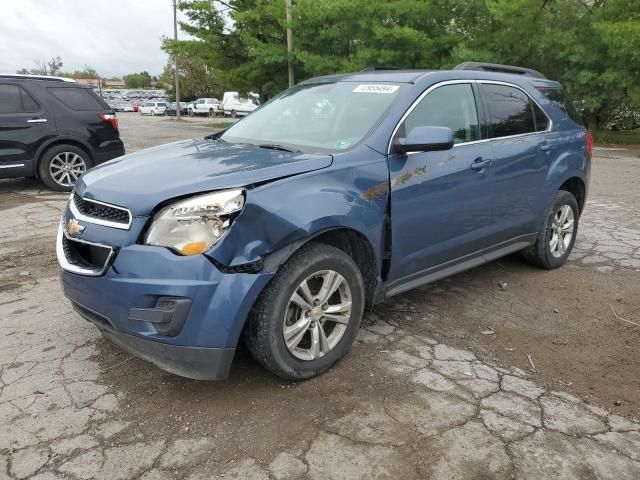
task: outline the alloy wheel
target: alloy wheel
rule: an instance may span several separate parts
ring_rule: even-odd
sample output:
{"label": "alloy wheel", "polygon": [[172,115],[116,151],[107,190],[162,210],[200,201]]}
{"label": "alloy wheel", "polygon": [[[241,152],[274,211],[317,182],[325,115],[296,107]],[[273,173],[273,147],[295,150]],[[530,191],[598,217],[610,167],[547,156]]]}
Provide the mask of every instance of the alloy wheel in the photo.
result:
{"label": "alloy wheel", "polygon": [[72,187],[81,175],[86,171],[87,167],[85,160],[79,155],[73,152],[62,152],[54,156],[49,165],[49,172],[53,180],[59,185],[63,187]]}
{"label": "alloy wheel", "polygon": [[557,258],[562,257],[570,246],[572,241],[575,229],[575,220],[572,208],[568,205],[564,205],[555,213],[551,226],[551,232],[549,242],[549,248],[552,255]]}
{"label": "alloy wheel", "polygon": [[330,270],[323,270],[314,273],[302,281],[294,291],[289,301],[284,315],[283,328],[283,335],[286,347],[292,355],[301,360],[308,361],[317,359],[324,356],[335,347],[344,335],[351,317],[352,307],[351,290],[345,278],[337,272]]}

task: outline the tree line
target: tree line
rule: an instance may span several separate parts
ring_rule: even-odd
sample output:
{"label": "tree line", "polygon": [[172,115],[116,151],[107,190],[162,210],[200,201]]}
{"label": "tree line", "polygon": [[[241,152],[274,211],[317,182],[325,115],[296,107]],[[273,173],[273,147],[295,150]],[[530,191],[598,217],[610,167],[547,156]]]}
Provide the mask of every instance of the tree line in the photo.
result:
{"label": "tree line", "polygon": [[[640,2],[636,0],[294,0],[292,10],[295,74],[298,81],[312,76],[360,70],[368,66],[386,66],[429,69],[450,68],[464,61],[480,61],[525,66],[541,71],[549,78],[561,81],[578,105],[591,128],[602,129],[616,110],[640,107]],[[258,92],[263,98],[269,98],[287,87],[286,21],[284,0],[181,0],[179,6],[186,18],[180,28],[191,36],[187,41],[164,40],[163,49],[177,59],[183,75],[190,76],[190,82],[204,92],[231,90]],[[168,65],[163,76],[169,84],[173,77]]]}
{"label": "tree line", "polygon": [[[35,60],[35,67],[29,68],[20,68],[16,73],[20,74],[43,75],[65,77],[76,79],[97,79],[104,80],[93,67],[86,64],[82,70],[67,71],[63,70],[64,63],[60,55],[47,60]],[[151,81],[158,81],[157,77],[151,75],[146,71],[128,74],[122,77],[126,87],[132,89],[140,89],[151,88]],[[121,80],[119,79],[113,79],[109,78],[109,80]]]}

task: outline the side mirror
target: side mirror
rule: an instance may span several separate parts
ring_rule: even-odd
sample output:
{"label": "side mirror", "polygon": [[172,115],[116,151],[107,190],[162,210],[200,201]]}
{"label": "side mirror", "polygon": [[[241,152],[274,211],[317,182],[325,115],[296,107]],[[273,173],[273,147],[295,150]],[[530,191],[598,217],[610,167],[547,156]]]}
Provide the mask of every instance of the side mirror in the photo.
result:
{"label": "side mirror", "polygon": [[398,152],[403,153],[434,151],[447,150],[452,148],[454,144],[453,131],[448,127],[426,126],[419,126],[412,129],[405,138],[400,138],[395,148]]}

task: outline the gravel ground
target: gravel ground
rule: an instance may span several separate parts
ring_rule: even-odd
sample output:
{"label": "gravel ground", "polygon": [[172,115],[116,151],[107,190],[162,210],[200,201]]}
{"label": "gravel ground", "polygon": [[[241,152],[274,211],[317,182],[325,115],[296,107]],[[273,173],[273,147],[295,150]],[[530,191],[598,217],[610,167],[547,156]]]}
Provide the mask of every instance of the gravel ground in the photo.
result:
{"label": "gravel ground", "polygon": [[[640,328],[621,319],[640,323],[640,154],[637,150],[597,149],[590,196],[575,249],[566,267],[550,272],[530,268],[515,255],[392,299],[368,314],[351,355],[320,378],[296,384],[286,383],[261,370],[242,349],[237,356],[228,382],[197,382],[169,375],[111,345],[94,327],[74,314],[59,289],[53,245],[56,227],[66,196],[42,190],[36,180],[0,180],[0,478],[208,479],[213,478],[279,479],[434,478],[583,478],[640,479],[640,424],[634,419],[640,418]],[[184,121],[120,114],[121,129],[128,151],[213,131],[208,118]]]}

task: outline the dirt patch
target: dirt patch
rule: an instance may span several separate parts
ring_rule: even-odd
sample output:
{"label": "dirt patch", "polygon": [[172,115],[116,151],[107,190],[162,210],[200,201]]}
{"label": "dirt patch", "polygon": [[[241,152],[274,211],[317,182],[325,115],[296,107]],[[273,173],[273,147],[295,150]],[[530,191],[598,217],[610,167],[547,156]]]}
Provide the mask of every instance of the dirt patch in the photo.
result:
{"label": "dirt patch", "polygon": [[30,243],[23,242],[19,245],[5,242],[0,244],[0,287],[0,291],[5,292],[17,290],[24,284],[32,284],[43,278],[56,276],[58,267],[55,256],[53,240],[48,237],[34,237]]}

